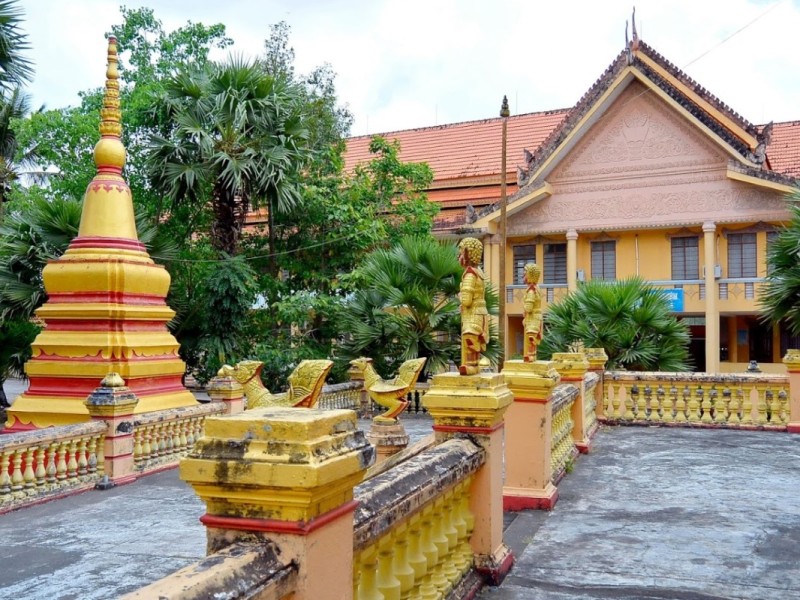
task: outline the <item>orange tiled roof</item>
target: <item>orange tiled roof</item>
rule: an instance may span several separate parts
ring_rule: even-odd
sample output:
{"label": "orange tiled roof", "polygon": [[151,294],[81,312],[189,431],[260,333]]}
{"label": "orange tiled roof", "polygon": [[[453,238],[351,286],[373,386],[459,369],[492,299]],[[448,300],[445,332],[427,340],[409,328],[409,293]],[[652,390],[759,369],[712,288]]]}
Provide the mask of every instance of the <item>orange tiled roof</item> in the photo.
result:
{"label": "orange tiled roof", "polygon": [[774,123],[771,142],[767,148],[767,155],[773,170],[793,177],[800,178],[800,121],[790,121],[788,122]]}
{"label": "orange tiled roof", "polygon": [[[400,158],[406,162],[427,162],[434,172],[435,178],[432,188],[466,178],[499,177],[501,161],[501,119],[497,117],[483,120],[377,134],[389,140],[398,140],[401,147]],[[518,165],[525,165],[523,148],[534,151],[567,114],[568,108],[550,111],[524,114],[510,117],[508,124],[508,172],[514,174]],[[356,164],[370,160],[369,144],[373,135],[348,138],[345,159],[345,169],[352,169]],[[515,181],[515,174],[510,180]]]}

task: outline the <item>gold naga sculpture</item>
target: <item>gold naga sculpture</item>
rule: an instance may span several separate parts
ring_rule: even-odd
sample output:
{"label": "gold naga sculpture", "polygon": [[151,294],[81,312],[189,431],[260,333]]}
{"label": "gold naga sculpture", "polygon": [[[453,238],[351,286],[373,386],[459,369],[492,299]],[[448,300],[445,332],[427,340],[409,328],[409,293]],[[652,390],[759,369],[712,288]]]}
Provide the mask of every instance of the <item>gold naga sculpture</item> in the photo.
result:
{"label": "gold naga sculpture", "polygon": [[523,358],[526,363],[536,361],[538,347],[543,335],[543,318],[541,304],[541,294],[537,288],[541,273],[540,267],[535,263],[527,263],[524,267],[525,282],[529,284],[523,297],[523,327],[524,331],[523,352]]}
{"label": "gold naga sculpture", "polygon": [[479,373],[481,353],[485,351],[489,337],[489,317],[485,297],[485,278],[480,266],[482,258],[483,248],[482,243],[474,238],[464,238],[458,243],[459,257],[459,262],[465,269],[460,286],[461,322],[461,364],[459,368],[460,375],[471,375]]}
{"label": "gold naga sculpture", "polygon": [[395,378],[388,380],[382,380],[373,366],[371,358],[360,357],[349,362],[353,367],[361,371],[364,377],[364,386],[371,399],[382,406],[386,407],[387,411],[373,419],[377,423],[392,423],[396,421],[396,417],[407,407],[408,402],[404,399],[406,395],[415,385],[425,363],[426,358],[409,359],[401,365]]}
{"label": "gold naga sculpture", "polygon": [[303,360],[288,377],[289,389],[286,393],[272,394],[263,384],[260,375],[263,368],[263,361],[246,360],[238,363],[234,366],[228,365],[223,365],[218,372],[218,376],[225,377],[231,377],[242,385],[246,396],[248,409],[276,406],[306,408],[313,408],[316,404],[321,393],[325,379],[333,364],[331,360]]}

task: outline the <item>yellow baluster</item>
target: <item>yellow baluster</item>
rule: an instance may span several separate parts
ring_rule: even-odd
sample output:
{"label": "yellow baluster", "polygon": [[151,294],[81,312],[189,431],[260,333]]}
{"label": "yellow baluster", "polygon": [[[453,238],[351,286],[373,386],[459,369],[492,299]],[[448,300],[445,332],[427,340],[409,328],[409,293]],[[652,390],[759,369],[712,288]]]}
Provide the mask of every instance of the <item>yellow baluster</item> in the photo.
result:
{"label": "yellow baluster", "polygon": [[675,387],[671,386],[668,392],[660,386],[659,388],[662,395],[662,421],[666,423],[671,423],[675,421],[674,410],[674,405]]}
{"label": "yellow baluster", "polygon": [[96,471],[101,475],[105,473],[104,468],[105,461],[104,448],[104,435],[102,435],[97,438],[96,455]]}
{"label": "yellow baluster", "polygon": [[422,600],[438,600],[442,598],[442,595],[432,581],[432,576],[428,575],[421,585],[419,591],[419,598]]}
{"label": "yellow baluster", "polygon": [[68,478],[72,483],[77,477],[77,472],[78,464],[77,459],[78,441],[74,439],[68,442],[67,471]]}
{"label": "yellow baluster", "polygon": [[392,533],[390,532],[382,537],[378,543],[378,559],[377,588],[382,593],[385,600],[400,600],[401,585],[399,579],[393,574],[393,552],[394,546]]}
{"label": "yellow baluster", "polygon": [[11,490],[14,495],[17,496],[21,493],[24,483],[24,479],[22,473],[22,462],[24,450],[18,449],[13,451],[12,460]]}
{"label": "yellow baluster", "polygon": [[701,392],[702,396],[701,395],[702,400],[701,404],[702,412],[701,423],[712,423],[713,421],[711,413],[712,406],[711,397],[711,390],[703,388]]}
{"label": "yellow baluster", "polygon": [[646,410],[647,404],[645,396],[637,383],[632,386],[631,395],[635,400],[636,410],[636,414],[635,416],[636,420],[646,420]]}
{"label": "yellow baluster", "polygon": [[414,586],[415,576],[415,572],[409,563],[409,554],[410,532],[409,523],[407,522],[396,527],[395,532],[395,549],[393,569],[395,577],[400,581],[400,589],[401,599],[409,598],[410,592]]}
{"label": "yellow baluster", "polygon": [[46,469],[46,480],[48,484],[48,489],[54,489],[57,485],[56,473],[57,473],[56,469],[58,442],[54,442],[49,445]]}
{"label": "yellow baluster", "polygon": [[143,441],[143,431],[141,427],[134,430],[134,461],[137,466],[142,462],[143,456],[143,451],[144,446]]}
{"label": "yellow baluster", "polygon": [[687,421],[686,410],[687,406],[686,397],[688,394],[688,387],[684,387],[681,391],[673,385],[673,390],[675,390],[675,396],[676,400],[675,405],[675,422],[684,423]]}
{"label": "yellow baluster", "polygon": [[46,485],[46,480],[47,474],[45,466],[47,451],[47,446],[40,446],[37,450],[35,461],[35,471],[36,487],[40,490],[44,490]]}
{"label": "yellow baluster", "polygon": [[607,386],[608,392],[608,398],[606,414],[611,416],[615,419],[621,419],[623,414],[620,410],[621,402],[621,390],[622,386],[619,385],[615,386],[611,384]]}
{"label": "yellow baluster", "polygon": [[772,396],[770,406],[770,424],[774,426],[778,426],[782,424],[781,411],[781,404],[779,394],[773,389],[770,390]]}
{"label": "yellow baluster", "polygon": [[409,523],[409,532],[408,561],[415,574],[414,585],[418,585],[427,572],[427,560],[422,551],[421,533],[422,521],[421,515],[417,513],[410,518]]}
{"label": "yellow baluster", "polygon": [[698,396],[702,399],[703,390],[699,385],[695,393],[690,395],[688,403],[688,421],[691,423],[696,423],[700,421],[700,401],[698,401]]}
{"label": "yellow baluster", "polygon": [[452,523],[452,518],[454,510],[454,499],[455,501],[454,489],[452,489],[445,495],[443,506],[443,531],[448,543],[447,553],[443,562],[443,573],[449,584],[448,591],[453,588],[460,578],[460,570],[457,565],[459,558],[455,552],[458,533]]}
{"label": "yellow baluster", "polygon": [[741,406],[741,389],[739,388],[734,389],[726,388],[724,395],[727,394],[728,402],[728,423],[731,425],[739,425],[741,421],[739,414]]}
{"label": "yellow baluster", "polygon": [[779,413],[780,419],[779,423],[785,425],[788,423],[788,395],[786,389],[783,388],[779,391],[778,396],[780,404],[780,409]]}
{"label": "yellow baluster", "polygon": [[[645,388],[645,397],[647,400],[649,410],[647,413],[647,420],[651,422],[659,422],[661,417],[660,412],[660,403],[657,391],[654,395],[652,388],[648,384]],[[661,392],[663,395],[663,390]]]}
{"label": "yellow baluster", "polygon": [[712,388],[711,394],[713,394],[714,416],[714,422],[720,424],[724,424],[728,422],[728,416],[727,412],[728,406],[724,394],[720,394],[716,388]]}
{"label": "yellow baluster", "polygon": [[437,547],[433,540],[433,505],[429,504],[422,512],[421,544],[421,549],[427,560],[426,574],[432,573],[439,560],[439,555]]}
{"label": "yellow baluster", "polygon": [[384,600],[383,594],[378,590],[377,583],[377,567],[378,557],[376,546],[370,546],[361,553],[359,562],[360,572],[358,595],[358,600]]}
{"label": "yellow baluster", "polygon": [[757,408],[758,414],[757,419],[757,423],[762,426],[768,424],[767,409],[766,390],[765,390],[759,386],[758,393]]}
{"label": "yellow baluster", "polygon": [[431,581],[436,587],[441,594],[446,594],[450,583],[445,576],[444,571],[444,563],[447,556],[447,539],[442,532],[443,508],[443,502],[441,496],[433,502],[431,536],[431,540],[437,549],[437,563],[431,573]]}
{"label": "yellow baluster", "polygon": [[60,442],[58,445],[56,469],[56,478],[60,483],[67,479],[67,461],[66,463],[67,446],[68,442]]}
{"label": "yellow baluster", "polygon": [[87,446],[87,470],[90,475],[94,475],[97,470],[97,461],[96,452],[97,442],[97,438],[93,437],[88,439]]}
{"label": "yellow baluster", "polygon": [[12,451],[6,450],[0,454],[0,497],[5,497],[11,493],[11,478],[10,474],[11,452]]}
{"label": "yellow baluster", "polygon": [[452,511],[452,523],[457,532],[456,546],[453,552],[456,557],[456,566],[463,575],[467,566],[463,552],[463,545],[467,537],[467,522],[464,516],[464,506],[463,499],[466,492],[466,481],[463,481],[455,486]]}
{"label": "yellow baluster", "polygon": [[86,454],[87,450],[87,442],[86,438],[82,438],[78,441],[77,456],[77,472],[79,476],[85,476],[88,472],[88,462]]}
{"label": "yellow baluster", "polygon": [[34,462],[35,447],[30,447],[24,451],[25,465],[23,476],[24,483],[24,487],[28,493],[35,489],[35,485],[36,481],[35,477]]}
{"label": "yellow baluster", "polygon": [[628,393],[627,387],[623,389],[622,400],[622,409],[624,410],[623,417],[624,420],[631,421],[635,418],[633,411],[633,407],[634,403],[633,400],[632,395]]}
{"label": "yellow baluster", "polygon": [[188,443],[187,434],[188,424],[185,420],[180,422],[180,448],[182,452],[188,450]]}

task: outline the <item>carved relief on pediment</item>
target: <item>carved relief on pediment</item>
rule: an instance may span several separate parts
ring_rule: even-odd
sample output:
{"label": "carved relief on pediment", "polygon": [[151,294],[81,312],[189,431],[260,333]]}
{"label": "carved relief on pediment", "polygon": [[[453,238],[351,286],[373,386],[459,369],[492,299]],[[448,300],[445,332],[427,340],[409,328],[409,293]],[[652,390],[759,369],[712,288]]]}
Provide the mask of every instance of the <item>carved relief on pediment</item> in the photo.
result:
{"label": "carved relief on pediment", "polygon": [[744,222],[757,216],[774,215],[774,219],[784,220],[789,218],[785,200],[777,194],[737,186],[724,189],[639,190],[611,196],[583,195],[555,195],[539,202],[527,209],[516,214],[509,224],[509,235],[520,235],[564,230],[571,228],[596,231],[624,227],[655,227],[708,219]]}
{"label": "carved relief on pediment", "polygon": [[720,151],[712,145],[686,121],[641,83],[633,82],[615,101],[613,106],[605,112],[559,166],[550,178],[554,182],[563,179],[582,178],[593,175],[625,174],[634,171],[656,170],[668,164],[672,167],[720,164],[725,160]]}

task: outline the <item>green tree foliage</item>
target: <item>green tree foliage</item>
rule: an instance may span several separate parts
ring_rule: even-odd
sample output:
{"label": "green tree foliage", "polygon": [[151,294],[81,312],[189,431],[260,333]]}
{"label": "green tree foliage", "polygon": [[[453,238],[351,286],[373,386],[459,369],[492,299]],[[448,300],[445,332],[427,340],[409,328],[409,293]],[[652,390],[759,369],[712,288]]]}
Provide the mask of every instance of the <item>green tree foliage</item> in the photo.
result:
{"label": "green tree foliage", "polygon": [[[458,261],[456,245],[449,243],[441,243],[428,236],[405,237],[389,249],[379,249],[367,256],[357,275],[364,284],[346,304],[343,314],[344,331],[349,335],[342,346],[341,357],[347,360],[360,356],[375,358],[375,367],[384,377],[393,374],[404,360],[417,357],[427,357],[426,373],[435,373],[445,368],[449,361],[458,362],[460,358],[460,310],[458,295],[463,269]],[[496,314],[497,294],[487,286],[487,304],[491,313]],[[492,360],[497,360],[496,334],[492,332],[492,339],[486,354]]]}
{"label": "green tree foliage", "polygon": [[552,304],[546,309],[544,336],[538,352],[539,359],[549,359],[553,352],[563,352],[575,341],[581,340],[586,347],[603,347],[609,358],[607,368],[643,371],[683,371],[689,368],[688,346],[690,337],[687,326],[677,320],[670,312],[670,305],[664,295],[640,278],[635,277],[613,282],[594,280],[585,283],[561,301]]}
{"label": "green tree foliage", "polygon": [[9,403],[3,388],[4,383],[8,377],[24,377],[24,364],[31,356],[31,345],[40,329],[34,322],[23,319],[0,320],[0,407],[8,407]]}
{"label": "green tree foliage", "polygon": [[211,203],[214,216],[210,239],[217,249],[231,255],[236,254],[246,215],[253,208],[267,205],[270,211],[287,212],[299,204],[297,177],[304,161],[308,134],[301,120],[302,98],[295,86],[266,73],[262,64],[233,57],[221,65],[207,64],[204,68],[183,72],[170,79],[165,86],[167,110],[174,128],[168,137],[156,135],[151,138],[148,162],[154,183],[175,205],[183,203]]}
{"label": "green tree foliage", "polygon": [[795,202],[800,201],[800,188],[791,195],[791,202],[788,206],[792,216],[791,220],[787,226],[781,229],[776,239],[770,246],[767,257],[768,271],[765,284],[762,289],[759,296],[760,311],[763,320],[772,324],[785,323],[794,335],[800,334],[800,206]]}
{"label": "green tree foliage", "polygon": [[21,26],[24,20],[24,13],[18,6],[17,0],[1,0],[0,5],[0,94],[5,95],[32,79],[33,75],[33,64],[26,54],[30,49],[28,38]]}

